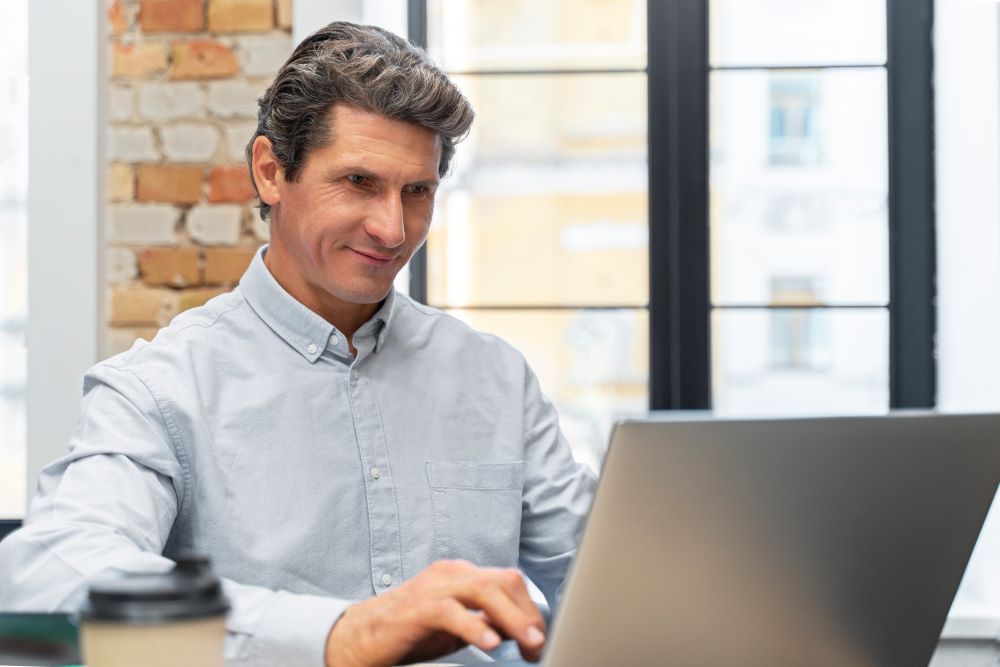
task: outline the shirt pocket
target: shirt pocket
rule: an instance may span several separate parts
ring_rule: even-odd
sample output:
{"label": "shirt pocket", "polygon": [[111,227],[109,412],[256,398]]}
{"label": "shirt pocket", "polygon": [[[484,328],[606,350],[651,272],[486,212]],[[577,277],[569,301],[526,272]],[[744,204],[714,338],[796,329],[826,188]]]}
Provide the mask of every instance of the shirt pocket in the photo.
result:
{"label": "shirt pocket", "polygon": [[463,559],[480,566],[515,567],[518,561],[523,481],[523,462],[491,463],[448,461],[426,462],[426,471],[432,500],[434,523],[434,559]]}

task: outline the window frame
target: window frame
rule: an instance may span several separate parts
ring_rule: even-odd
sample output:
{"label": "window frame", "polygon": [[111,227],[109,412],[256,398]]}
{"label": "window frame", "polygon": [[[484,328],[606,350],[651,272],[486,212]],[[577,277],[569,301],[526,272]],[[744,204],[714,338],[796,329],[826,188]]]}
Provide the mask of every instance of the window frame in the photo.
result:
{"label": "window frame", "polygon": [[[709,202],[709,0],[648,1],[647,6],[648,164],[649,182],[649,410],[711,410],[712,390]],[[889,408],[932,408],[936,402],[936,364],[934,346],[936,331],[935,285],[936,255],[934,216],[933,0],[887,0],[887,56],[889,209]],[[427,303],[427,247],[422,247],[410,261],[409,296]],[[409,39],[418,45],[427,46],[427,0],[407,0]],[[831,307],[804,305],[805,309]]]}

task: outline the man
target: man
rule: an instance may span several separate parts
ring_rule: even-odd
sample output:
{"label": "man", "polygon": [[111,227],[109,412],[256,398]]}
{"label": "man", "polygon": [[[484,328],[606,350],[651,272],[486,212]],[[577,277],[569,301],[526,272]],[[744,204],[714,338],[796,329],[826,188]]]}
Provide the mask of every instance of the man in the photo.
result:
{"label": "man", "polygon": [[420,50],[379,28],[334,23],[300,43],[259,103],[259,126],[246,152],[264,216],[271,221],[271,243],[260,251],[235,291],[179,316],[152,340],[97,365],[86,374],[81,414],[66,457],[44,469],[24,527],[0,544],[0,602],[5,610],[74,609],[82,602],[89,578],[105,571],[167,571],[176,552],[194,550],[211,556],[233,606],[228,622],[227,657],[239,664],[386,665],[443,655],[468,644],[489,652],[506,636],[516,640],[524,657],[536,660],[544,642],[544,623],[515,567],[520,565],[553,604],[565,577],[595,485],[591,474],[573,462],[554,411],[522,357],[505,343],[392,291],[393,278],[427,237],[436,189],[474,116],[468,102]]}

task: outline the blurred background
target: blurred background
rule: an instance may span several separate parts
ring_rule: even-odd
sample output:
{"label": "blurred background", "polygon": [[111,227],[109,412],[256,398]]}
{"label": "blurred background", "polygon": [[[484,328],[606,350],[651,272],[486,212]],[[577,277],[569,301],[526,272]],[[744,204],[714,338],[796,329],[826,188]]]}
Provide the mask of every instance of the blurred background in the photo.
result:
{"label": "blurred background", "polygon": [[[380,24],[421,44],[470,97],[478,118],[442,190],[427,247],[397,281],[398,289],[511,342],[525,354],[555,404],[577,458],[598,470],[614,420],[656,409],[709,409],[727,415],[868,414],[908,407],[968,411],[1000,409],[1000,91],[1000,2],[986,0],[123,0],[0,0],[0,518],[22,517],[40,467],[66,449],[85,369],[233,286],[269,232],[256,213],[242,153],[255,128],[256,100],[298,40],[333,19]],[[945,631],[950,638],[1000,637],[1000,521],[989,520]]]}

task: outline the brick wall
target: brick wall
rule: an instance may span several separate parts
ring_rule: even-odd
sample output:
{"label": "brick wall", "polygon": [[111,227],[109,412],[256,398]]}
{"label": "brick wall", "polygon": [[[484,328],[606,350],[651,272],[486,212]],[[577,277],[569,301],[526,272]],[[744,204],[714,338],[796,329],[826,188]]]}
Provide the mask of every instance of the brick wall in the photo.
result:
{"label": "brick wall", "polygon": [[256,126],[256,101],[291,50],[291,0],[109,0],[109,99],[107,259],[108,325],[104,354],[109,355],[130,347],[136,337],[148,338],[175,315],[235,286],[257,247],[267,239],[267,229],[256,214],[243,151]]}

